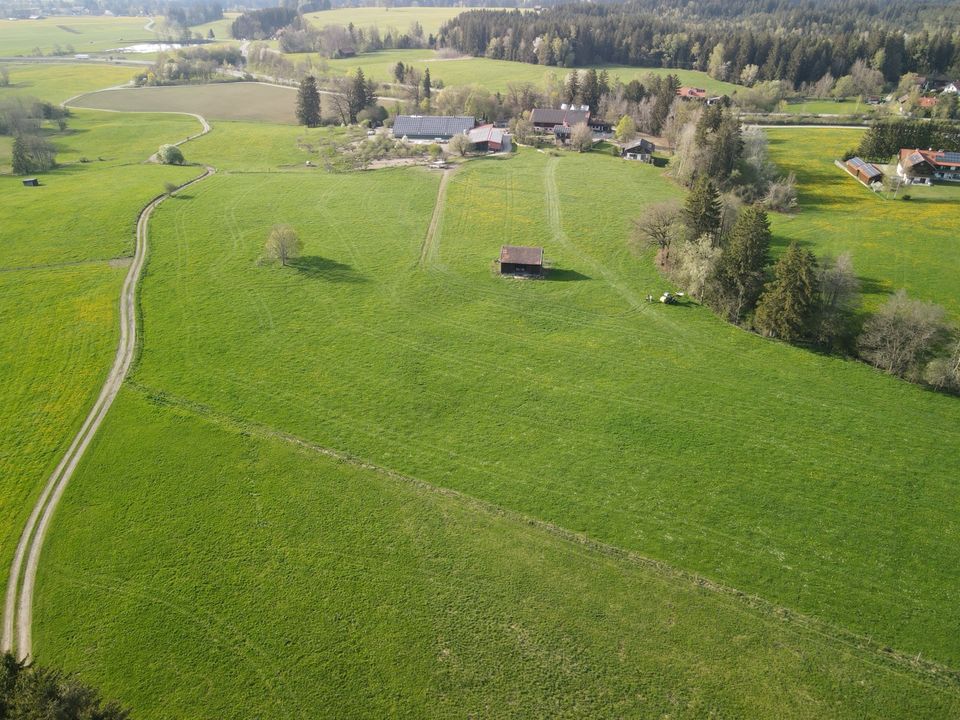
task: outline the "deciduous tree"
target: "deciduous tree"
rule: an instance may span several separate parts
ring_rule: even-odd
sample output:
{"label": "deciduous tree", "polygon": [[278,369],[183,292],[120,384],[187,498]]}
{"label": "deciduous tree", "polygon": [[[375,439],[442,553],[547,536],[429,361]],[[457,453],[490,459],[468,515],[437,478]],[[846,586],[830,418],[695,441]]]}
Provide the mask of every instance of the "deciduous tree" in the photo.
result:
{"label": "deciduous tree", "polygon": [[299,256],[303,248],[303,243],[297,233],[290,225],[281,224],[273,226],[266,242],[266,254],[268,258],[281,261],[281,265],[286,266],[290,260]]}
{"label": "deciduous tree", "polygon": [[586,123],[581,123],[573,127],[570,140],[571,146],[579,152],[585,152],[591,149],[593,144],[594,139],[593,132]]}
{"label": "deciduous tree", "polygon": [[467,135],[462,133],[458,133],[452,137],[449,143],[449,148],[452,153],[456,153],[462,157],[466,155],[473,147]]}
{"label": "deciduous tree", "polygon": [[860,354],[863,359],[888,373],[910,379],[917,379],[925,363],[945,339],[947,330],[944,320],[944,309],[936,305],[909,298],[904,290],[899,290],[874,314],[866,322],[857,343]]}

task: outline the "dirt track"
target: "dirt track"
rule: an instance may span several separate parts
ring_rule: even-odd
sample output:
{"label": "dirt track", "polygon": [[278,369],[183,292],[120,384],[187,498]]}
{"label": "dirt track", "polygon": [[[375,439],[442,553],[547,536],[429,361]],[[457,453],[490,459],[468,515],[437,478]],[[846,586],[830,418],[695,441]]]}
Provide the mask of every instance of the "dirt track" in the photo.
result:
{"label": "dirt track", "polygon": [[[60,500],[76,468],[110,408],[130,368],[136,348],[136,291],[148,249],[148,223],[153,210],[168,197],[163,195],[155,198],[141,210],[136,227],[135,253],[121,291],[120,302],[120,340],[113,364],[97,399],[66,453],[48,480],[30,515],[19,540],[9,574],[4,606],[3,629],[0,651],[16,651],[18,658],[29,658],[32,651],[32,609],[37,570],[45,536]],[[210,132],[211,127],[204,118],[194,115],[201,123],[202,131],[175,144],[179,145]],[[179,187],[177,192],[212,175],[215,169],[207,166],[201,175]]]}

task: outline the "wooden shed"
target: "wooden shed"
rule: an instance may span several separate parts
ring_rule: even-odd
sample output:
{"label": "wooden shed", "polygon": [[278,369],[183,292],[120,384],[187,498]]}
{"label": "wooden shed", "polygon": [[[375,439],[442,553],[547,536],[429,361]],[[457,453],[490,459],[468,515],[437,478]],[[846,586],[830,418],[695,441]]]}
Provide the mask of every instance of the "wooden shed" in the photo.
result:
{"label": "wooden shed", "polygon": [[882,180],[883,174],[877,167],[870,163],[864,161],[858,157],[853,157],[846,161],[846,169],[859,180],[865,184],[869,184]]}
{"label": "wooden shed", "polygon": [[499,260],[501,274],[539,276],[544,274],[543,247],[519,246],[503,245],[501,249]]}
{"label": "wooden shed", "polygon": [[32,187],[36,187],[40,185],[38,178],[25,178],[22,182],[23,186]]}

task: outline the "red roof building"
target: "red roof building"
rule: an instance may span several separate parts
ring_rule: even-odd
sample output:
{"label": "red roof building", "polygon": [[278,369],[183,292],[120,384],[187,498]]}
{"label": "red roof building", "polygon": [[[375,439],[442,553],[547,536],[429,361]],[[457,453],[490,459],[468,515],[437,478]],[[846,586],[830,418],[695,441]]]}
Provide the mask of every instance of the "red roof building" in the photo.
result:
{"label": "red roof building", "polygon": [[960,182],[960,152],[939,151],[905,148],[900,151],[897,169],[897,174],[905,178],[922,178],[927,177],[935,179],[956,182]]}
{"label": "red roof building", "polygon": [[707,100],[707,92],[705,89],[692,87],[683,86],[678,89],[676,93],[681,99],[692,100]]}

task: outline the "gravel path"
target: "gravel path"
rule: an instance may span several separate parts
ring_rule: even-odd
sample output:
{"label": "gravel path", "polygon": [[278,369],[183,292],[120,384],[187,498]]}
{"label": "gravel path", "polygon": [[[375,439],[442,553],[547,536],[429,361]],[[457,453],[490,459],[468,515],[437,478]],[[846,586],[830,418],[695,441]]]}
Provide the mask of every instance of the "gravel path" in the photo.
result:
{"label": "gravel path", "polygon": [[[4,606],[3,627],[0,651],[15,651],[20,659],[30,658],[32,650],[32,615],[36,576],[44,540],[57,507],[76,468],[110,408],[128,372],[135,353],[137,328],[136,297],[138,282],[144,265],[148,247],[148,223],[153,210],[168,197],[162,195],[155,198],[141,210],[137,223],[135,253],[121,291],[120,302],[120,342],[110,371],[97,399],[66,453],[48,480],[30,515],[19,540],[9,574]],[[206,134],[212,129],[203,117],[195,115],[202,125],[202,131],[175,144],[179,145]],[[207,165],[201,175],[179,187],[177,192],[212,175],[215,169]]]}

